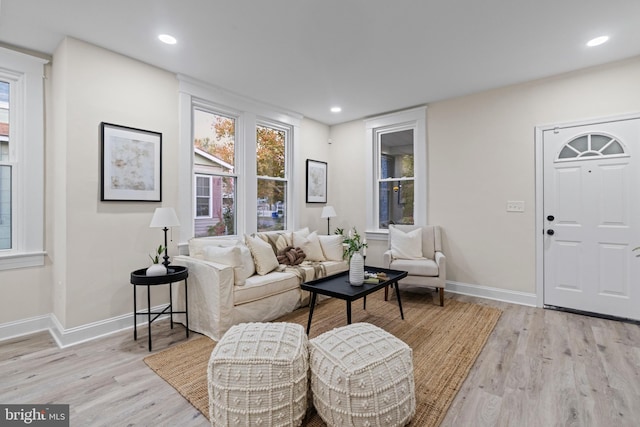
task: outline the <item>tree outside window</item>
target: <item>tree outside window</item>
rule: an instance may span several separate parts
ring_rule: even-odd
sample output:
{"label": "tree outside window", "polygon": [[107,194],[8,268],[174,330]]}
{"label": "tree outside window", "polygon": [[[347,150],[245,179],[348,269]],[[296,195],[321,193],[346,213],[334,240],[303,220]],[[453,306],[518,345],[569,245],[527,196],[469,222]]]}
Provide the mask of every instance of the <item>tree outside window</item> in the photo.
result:
{"label": "tree outside window", "polygon": [[257,231],[283,230],[286,226],[287,204],[287,188],[286,153],[287,131],[266,125],[258,125],[256,131],[256,139],[257,161],[256,165],[258,206],[257,217]]}

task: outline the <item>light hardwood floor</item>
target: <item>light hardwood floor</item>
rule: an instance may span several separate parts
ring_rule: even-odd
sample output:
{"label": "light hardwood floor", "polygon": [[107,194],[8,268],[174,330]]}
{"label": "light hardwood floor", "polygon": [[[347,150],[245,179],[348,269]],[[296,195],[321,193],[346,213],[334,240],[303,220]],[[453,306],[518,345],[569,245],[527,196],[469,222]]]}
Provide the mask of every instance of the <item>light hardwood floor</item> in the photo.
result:
{"label": "light hardwood floor", "polygon": [[[632,324],[457,295],[447,294],[447,297],[497,307],[503,310],[503,314],[446,415],[441,426],[640,426],[640,326]],[[138,341],[134,343],[131,330],[61,350],[46,332],[0,342],[0,403],[70,403],[72,426],[205,426],[209,422],[170,386],[151,371],[142,360],[148,354],[145,328],[140,328]],[[153,324],[154,352],[185,340],[184,328],[180,325],[171,330],[167,320]]]}

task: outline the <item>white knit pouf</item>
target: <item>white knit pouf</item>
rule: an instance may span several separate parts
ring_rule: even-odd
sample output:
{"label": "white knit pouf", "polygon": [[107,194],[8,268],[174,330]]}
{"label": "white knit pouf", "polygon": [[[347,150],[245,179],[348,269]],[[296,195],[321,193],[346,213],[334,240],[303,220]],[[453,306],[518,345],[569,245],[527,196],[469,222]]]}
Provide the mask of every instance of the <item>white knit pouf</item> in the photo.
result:
{"label": "white knit pouf", "polygon": [[287,323],[245,323],[231,327],[215,347],[210,357],[208,369],[209,413],[212,426],[300,426],[304,417],[307,406],[308,372],[308,341],[304,329],[301,325]]}
{"label": "white knit pouf", "polygon": [[348,426],[376,427],[403,426],[409,422],[413,416],[416,408],[412,356],[412,349],[402,341],[382,329],[367,323],[357,323],[329,331],[309,341],[311,376],[311,385],[314,406],[321,417],[329,426]]}

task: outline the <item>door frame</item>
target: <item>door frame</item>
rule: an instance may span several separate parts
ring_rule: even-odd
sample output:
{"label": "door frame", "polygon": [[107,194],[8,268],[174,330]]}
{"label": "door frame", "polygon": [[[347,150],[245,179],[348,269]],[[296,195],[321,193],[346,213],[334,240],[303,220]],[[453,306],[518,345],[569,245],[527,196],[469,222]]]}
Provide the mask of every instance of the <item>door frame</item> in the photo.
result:
{"label": "door frame", "polygon": [[549,130],[596,124],[615,121],[636,119],[640,119],[640,112],[620,115],[608,116],[568,122],[561,122],[552,124],[535,126],[535,230],[536,236],[535,241],[536,265],[535,269],[536,303],[536,307],[544,307],[544,196],[544,182],[543,133]]}

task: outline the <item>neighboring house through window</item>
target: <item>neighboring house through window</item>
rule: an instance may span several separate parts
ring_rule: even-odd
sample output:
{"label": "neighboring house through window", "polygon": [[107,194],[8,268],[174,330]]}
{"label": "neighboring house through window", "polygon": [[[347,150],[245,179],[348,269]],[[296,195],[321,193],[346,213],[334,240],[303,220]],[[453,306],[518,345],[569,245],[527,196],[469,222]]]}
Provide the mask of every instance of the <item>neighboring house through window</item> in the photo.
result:
{"label": "neighboring house through window", "polygon": [[44,114],[44,95],[43,84],[44,66],[48,61],[0,47],[0,269],[20,268],[44,264]]}

